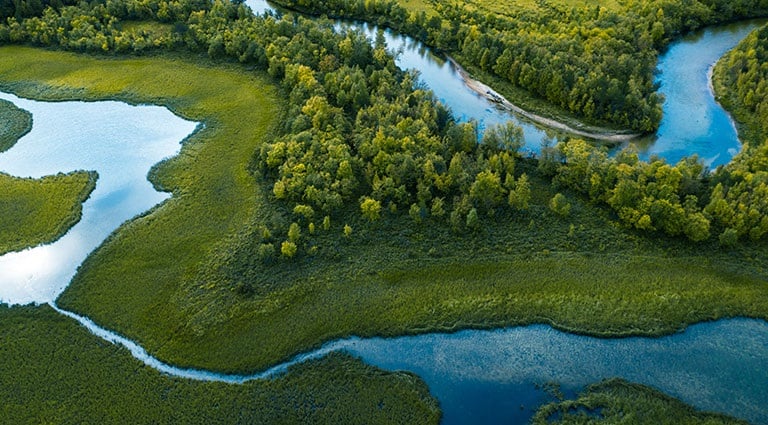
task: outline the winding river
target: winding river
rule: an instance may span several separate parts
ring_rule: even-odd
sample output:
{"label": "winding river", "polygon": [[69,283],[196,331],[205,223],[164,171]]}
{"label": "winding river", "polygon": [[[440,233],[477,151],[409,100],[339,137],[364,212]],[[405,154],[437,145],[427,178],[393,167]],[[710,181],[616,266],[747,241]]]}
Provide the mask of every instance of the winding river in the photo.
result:
{"label": "winding river", "polygon": [[[90,319],[57,309],[108,341],[126,346],[136,358],[165,373],[191,379],[224,381],[234,383],[269,377],[284,371],[288,366],[343,349],[380,368],[410,370],[423,378],[442,405],[445,424],[474,423],[519,423],[529,419],[536,407],[550,398],[538,386],[556,380],[568,394],[588,384],[613,375],[653,386],[701,409],[724,412],[757,423],[768,423],[768,322],[758,320],[736,319],[694,325],[684,332],[661,338],[598,339],[564,333],[542,325],[487,331],[466,331],[450,334],[429,334],[386,339],[349,338],[335,341],[264,372],[249,376],[234,376],[177,368],[154,359],[135,343],[93,323]],[[0,96],[33,113],[34,128],[11,149],[0,155],[0,169],[13,175],[34,177],[79,169],[96,170],[100,176],[97,187],[84,206],[82,220],[57,242],[0,257],[0,301],[12,304],[53,303],[87,255],[123,222],[167,200],[168,194],[156,192],[145,177],[153,164],[179,152],[180,144],[198,125],[178,118],[162,107],[132,106],[117,102],[35,102],[4,93]],[[424,82],[463,119],[477,118],[484,126],[511,118],[465,86],[450,63],[430,55],[427,49],[409,39],[388,34],[390,46],[400,39],[398,66],[419,68]],[[709,44],[727,37],[723,53],[758,23],[747,23],[734,30],[705,30],[698,39],[685,40],[672,48],[661,62],[678,50],[711,50]],[[659,133],[659,141],[642,151],[647,154],[679,151],[678,147],[666,148],[664,140],[677,141],[671,121]],[[545,133],[534,125],[523,123],[528,148],[534,151]],[[690,148],[714,165],[731,157]],[[679,80],[699,90],[709,91],[706,78],[694,81],[681,76]],[[707,130],[715,141],[732,137],[718,132],[729,125],[716,125]],[[699,126],[689,125],[691,114],[681,123],[682,133],[689,134]],[[695,118],[707,120],[710,116],[697,106]],[[675,101],[676,91],[667,92],[667,105]],[[665,68],[660,79],[673,75],[673,68]],[[739,141],[725,149],[731,155]],[[247,2],[258,12],[258,1]],[[692,100],[682,100],[680,110]],[[671,120],[675,114],[664,114]]]}

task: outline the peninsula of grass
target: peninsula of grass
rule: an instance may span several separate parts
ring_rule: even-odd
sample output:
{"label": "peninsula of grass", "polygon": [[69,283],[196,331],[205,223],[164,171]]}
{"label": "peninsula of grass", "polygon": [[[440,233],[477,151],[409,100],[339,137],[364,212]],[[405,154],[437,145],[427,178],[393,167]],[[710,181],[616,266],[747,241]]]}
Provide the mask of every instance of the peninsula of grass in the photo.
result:
{"label": "peninsula of grass", "polygon": [[88,198],[95,187],[98,176],[95,172],[80,171],[67,174],[59,174],[38,179],[12,177],[0,171],[0,255],[54,241],[60,237],[81,219],[82,211],[82,203]]}
{"label": "peninsula of grass", "polygon": [[134,359],[126,349],[103,341],[72,320],[57,313],[48,306],[4,307],[0,305],[0,391],[2,422],[12,424],[48,423],[135,424],[297,424],[301,423],[324,424],[437,424],[440,416],[436,401],[430,395],[423,381],[408,372],[384,372],[344,354],[336,353],[289,368],[287,373],[273,378],[237,384],[195,381],[167,376]]}
{"label": "peninsula of grass", "polygon": [[557,424],[561,425],[578,424],[616,424],[657,425],[666,424],[683,425],[687,424],[728,425],[746,425],[746,422],[721,414],[698,411],[683,402],[652,388],[618,379],[610,379],[589,386],[574,400],[564,400],[544,405],[538,409],[532,421],[533,425]]}
{"label": "peninsula of grass", "polygon": [[33,117],[29,112],[17,107],[12,103],[0,98],[0,152],[4,152],[14,145],[16,141],[31,130]]}

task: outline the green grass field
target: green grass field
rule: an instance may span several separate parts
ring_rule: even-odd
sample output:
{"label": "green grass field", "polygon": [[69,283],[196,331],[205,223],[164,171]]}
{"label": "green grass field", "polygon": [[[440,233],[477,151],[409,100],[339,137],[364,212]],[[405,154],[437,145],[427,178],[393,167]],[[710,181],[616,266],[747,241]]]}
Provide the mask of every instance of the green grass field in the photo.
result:
{"label": "green grass field", "polygon": [[33,246],[54,241],[81,219],[82,205],[96,186],[97,175],[92,172],[78,172],[48,176],[39,179],[17,178],[0,172],[0,255]]}
{"label": "green grass field", "polygon": [[181,424],[292,424],[305,423],[328,424],[350,424],[437,423],[439,415],[436,401],[430,397],[426,386],[419,378],[404,372],[384,372],[343,354],[335,354],[290,368],[286,374],[267,380],[252,381],[241,385],[195,381],[170,377],[148,367],[132,357],[126,349],[107,343],[47,306],[6,308],[0,305],[0,396],[0,422],[11,424],[49,423],[132,424],[168,423]]}

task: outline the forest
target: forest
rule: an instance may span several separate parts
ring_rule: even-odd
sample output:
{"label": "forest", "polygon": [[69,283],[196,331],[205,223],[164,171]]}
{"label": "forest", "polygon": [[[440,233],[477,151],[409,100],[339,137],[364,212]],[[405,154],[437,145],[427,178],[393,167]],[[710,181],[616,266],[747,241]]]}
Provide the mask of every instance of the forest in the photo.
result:
{"label": "forest", "polygon": [[471,3],[426,1],[435,12],[429,15],[424,11],[409,11],[394,0],[277,0],[279,5],[312,13],[378,23],[411,35],[434,47],[455,55],[460,62],[494,75],[589,121],[609,122],[620,127],[647,132],[656,131],[661,117],[661,102],[654,83],[656,57],[674,38],[703,26],[756,16],[766,16],[768,4],[765,0],[729,0],[687,1],[660,0],[628,2],[619,9],[589,4],[579,7],[570,6],[566,3],[542,0],[534,2],[537,7],[513,7],[503,14],[493,13]]}

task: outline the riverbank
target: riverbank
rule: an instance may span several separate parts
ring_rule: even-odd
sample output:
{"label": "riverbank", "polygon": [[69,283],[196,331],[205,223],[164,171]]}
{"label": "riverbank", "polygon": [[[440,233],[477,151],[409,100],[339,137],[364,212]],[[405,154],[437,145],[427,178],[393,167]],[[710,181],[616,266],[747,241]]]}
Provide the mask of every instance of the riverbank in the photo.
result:
{"label": "riverbank", "polygon": [[649,424],[672,423],[678,425],[688,424],[693,425],[705,423],[712,425],[748,425],[746,421],[739,420],[721,414],[697,411],[675,399],[668,396],[652,388],[632,383],[619,379],[611,379],[589,386],[574,399],[560,400],[541,407],[532,420],[532,425],[551,425],[582,424],[587,417],[599,423],[620,423],[626,421],[626,418],[635,418],[640,423]]}
{"label": "riverbank", "polygon": [[506,98],[495,91],[489,86],[475,79],[455,60],[447,55],[448,60],[457,71],[466,85],[478,94],[493,102],[499,107],[516,114],[536,123],[552,129],[565,132],[569,134],[612,144],[617,144],[627,142],[643,135],[639,133],[635,133],[590,127],[589,130],[577,129],[565,123],[527,111],[507,100]]}

